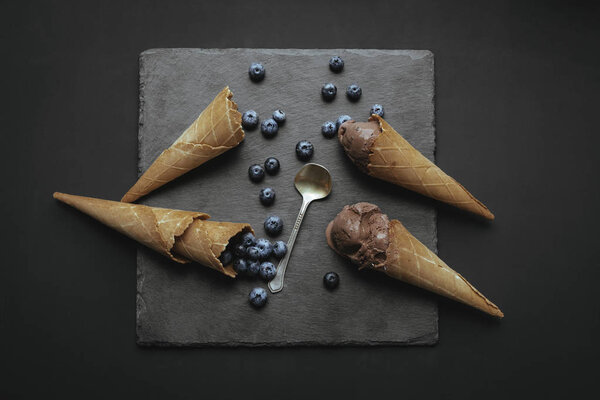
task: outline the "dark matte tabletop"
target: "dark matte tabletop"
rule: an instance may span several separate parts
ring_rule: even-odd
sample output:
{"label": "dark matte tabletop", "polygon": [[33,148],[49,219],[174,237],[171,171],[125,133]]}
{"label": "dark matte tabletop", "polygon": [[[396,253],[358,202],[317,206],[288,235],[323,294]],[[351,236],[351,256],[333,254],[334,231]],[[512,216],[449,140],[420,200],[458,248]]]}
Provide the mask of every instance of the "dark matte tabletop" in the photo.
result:
{"label": "dark matte tabletop", "polygon": [[[600,90],[599,7],[567,2],[328,2],[231,2],[172,1],[168,2],[10,2],[2,6],[2,86],[3,190],[2,194],[4,258],[0,270],[0,337],[0,398],[206,398],[326,397],[365,398],[376,394],[405,398],[465,398],[506,399],[508,395],[553,398],[577,397],[594,387],[600,350],[596,339],[600,331],[600,304],[596,295],[600,272],[598,264],[598,161],[597,95]],[[438,206],[438,246],[440,257],[479,285],[507,314],[500,322],[447,300],[439,299],[439,343],[431,347],[168,349],[140,348],[135,342],[136,245],[94,221],[74,214],[51,199],[53,190],[118,199],[136,178],[138,106],[138,56],[144,49],[161,47],[348,48],[426,49],[435,53],[437,163],[482,199],[496,215],[496,221],[487,224],[444,206]]]}

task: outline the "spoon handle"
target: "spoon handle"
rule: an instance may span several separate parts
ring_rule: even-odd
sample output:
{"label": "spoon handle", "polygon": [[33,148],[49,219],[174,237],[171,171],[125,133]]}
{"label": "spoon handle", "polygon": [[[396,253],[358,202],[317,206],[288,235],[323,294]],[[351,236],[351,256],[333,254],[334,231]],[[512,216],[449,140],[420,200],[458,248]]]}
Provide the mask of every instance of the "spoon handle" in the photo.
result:
{"label": "spoon handle", "polygon": [[283,285],[284,277],[288,262],[290,258],[295,241],[301,224],[306,211],[310,202],[303,198],[303,202],[287,244],[287,253],[278,265],[276,275],[269,283],[268,286],[272,293],[277,293],[283,289]]}

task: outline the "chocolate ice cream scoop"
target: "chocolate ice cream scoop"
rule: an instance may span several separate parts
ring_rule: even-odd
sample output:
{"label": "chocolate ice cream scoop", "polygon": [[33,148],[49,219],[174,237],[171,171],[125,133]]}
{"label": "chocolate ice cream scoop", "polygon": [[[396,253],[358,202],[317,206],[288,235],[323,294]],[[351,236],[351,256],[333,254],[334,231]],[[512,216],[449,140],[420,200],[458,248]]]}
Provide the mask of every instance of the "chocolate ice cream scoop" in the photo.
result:
{"label": "chocolate ice cream scoop", "polygon": [[361,268],[368,267],[382,267],[386,260],[386,252],[389,245],[389,219],[376,205],[364,202],[351,205],[346,205],[329,225],[326,232],[328,244],[338,253],[349,258],[352,262]]}
{"label": "chocolate ice cream scoop", "polygon": [[380,124],[376,121],[358,122],[352,120],[346,122],[341,125],[338,131],[338,138],[348,156],[363,172],[368,173],[367,168],[372,145],[381,132]]}

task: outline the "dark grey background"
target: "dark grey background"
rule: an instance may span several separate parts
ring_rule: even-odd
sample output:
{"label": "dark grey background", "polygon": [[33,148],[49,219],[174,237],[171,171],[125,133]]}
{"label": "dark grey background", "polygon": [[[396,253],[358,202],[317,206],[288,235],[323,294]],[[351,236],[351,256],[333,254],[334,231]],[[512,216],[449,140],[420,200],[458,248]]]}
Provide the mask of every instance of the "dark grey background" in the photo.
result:
{"label": "dark grey background", "polygon": [[[436,205],[404,189],[380,182],[360,173],[344,153],[337,139],[327,140],[320,132],[321,123],[347,113],[362,121],[368,118],[370,106],[377,102],[387,104],[386,119],[428,158],[433,159],[435,145],[434,122],[434,57],[430,51],[275,49],[149,49],[140,56],[140,89],[139,170],[144,171],[186,129],[218,92],[228,85],[240,110],[254,109],[265,121],[277,107],[286,111],[286,121],[274,139],[266,140],[258,130],[248,131],[242,144],[141,200],[148,205],[207,212],[216,221],[250,222],[258,237],[266,237],[263,224],[267,215],[278,215],[284,220],[284,230],[278,238],[287,241],[301,204],[301,197],[293,186],[294,175],[304,165],[295,155],[296,142],[309,139],[316,147],[312,161],[326,166],[332,175],[333,189],[328,197],[311,205],[303,221],[286,275],[284,291],[269,297],[269,306],[258,311],[250,307],[246,298],[254,286],[266,287],[266,283],[251,279],[232,280],[215,271],[193,264],[181,265],[138,245],[137,272],[137,339],[140,344],[179,345],[266,345],[435,344],[438,339],[438,312],[435,296],[399,283],[381,274],[358,270],[328,247],[325,238],[325,228],[344,205],[366,200],[375,203],[393,218],[398,218],[423,244],[436,251]],[[341,94],[334,102],[324,103],[320,97],[321,84],[330,81],[336,82],[341,90],[353,82],[360,82],[364,93],[359,102],[351,103]],[[270,156],[277,156],[282,168],[276,176],[267,176],[259,185],[250,181],[246,172],[251,164],[262,162]],[[263,82],[257,84],[248,79],[247,68],[258,59],[269,70]],[[321,283],[326,271],[337,271],[343,283],[334,293],[329,293]],[[278,195],[271,207],[261,206],[258,197],[259,189],[267,186],[273,187]],[[326,65],[332,53],[341,55],[347,64],[344,72],[334,75]]]}
{"label": "dark grey background", "polygon": [[[596,291],[599,278],[597,234],[600,193],[594,173],[598,170],[597,94],[600,90],[599,9],[584,2],[366,2],[362,3],[238,2],[98,2],[11,2],[2,5],[2,112],[3,230],[4,257],[0,271],[1,395],[10,398],[71,397],[103,398],[120,397],[138,398],[265,397],[268,388],[291,399],[321,395],[360,398],[376,394],[403,397],[474,398],[505,399],[508,395],[556,398],[580,395],[596,386],[600,309]],[[440,300],[440,343],[434,347],[398,348],[193,349],[181,350],[141,349],[135,343],[135,245],[90,219],[78,218],[50,198],[53,190],[74,191],[118,199],[136,177],[137,54],[153,47],[372,47],[429,49],[436,55],[436,97],[437,162],[481,197],[498,216],[494,224],[485,224],[447,207],[439,206],[439,253],[450,265],[458,265],[501,306],[507,317],[499,323],[450,301]]]}

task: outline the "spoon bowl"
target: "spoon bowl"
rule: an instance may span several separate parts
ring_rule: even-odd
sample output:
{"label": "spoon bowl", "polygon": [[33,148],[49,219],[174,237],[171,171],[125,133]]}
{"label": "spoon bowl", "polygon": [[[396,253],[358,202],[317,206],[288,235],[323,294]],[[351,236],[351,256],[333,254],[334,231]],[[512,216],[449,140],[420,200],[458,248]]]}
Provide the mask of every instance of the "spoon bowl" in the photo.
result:
{"label": "spoon bowl", "polygon": [[332,185],[331,175],[327,169],[319,164],[309,163],[304,166],[297,174],[294,181],[296,189],[304,197],[310,197],[313,201],[327,197],[331,191]]}

